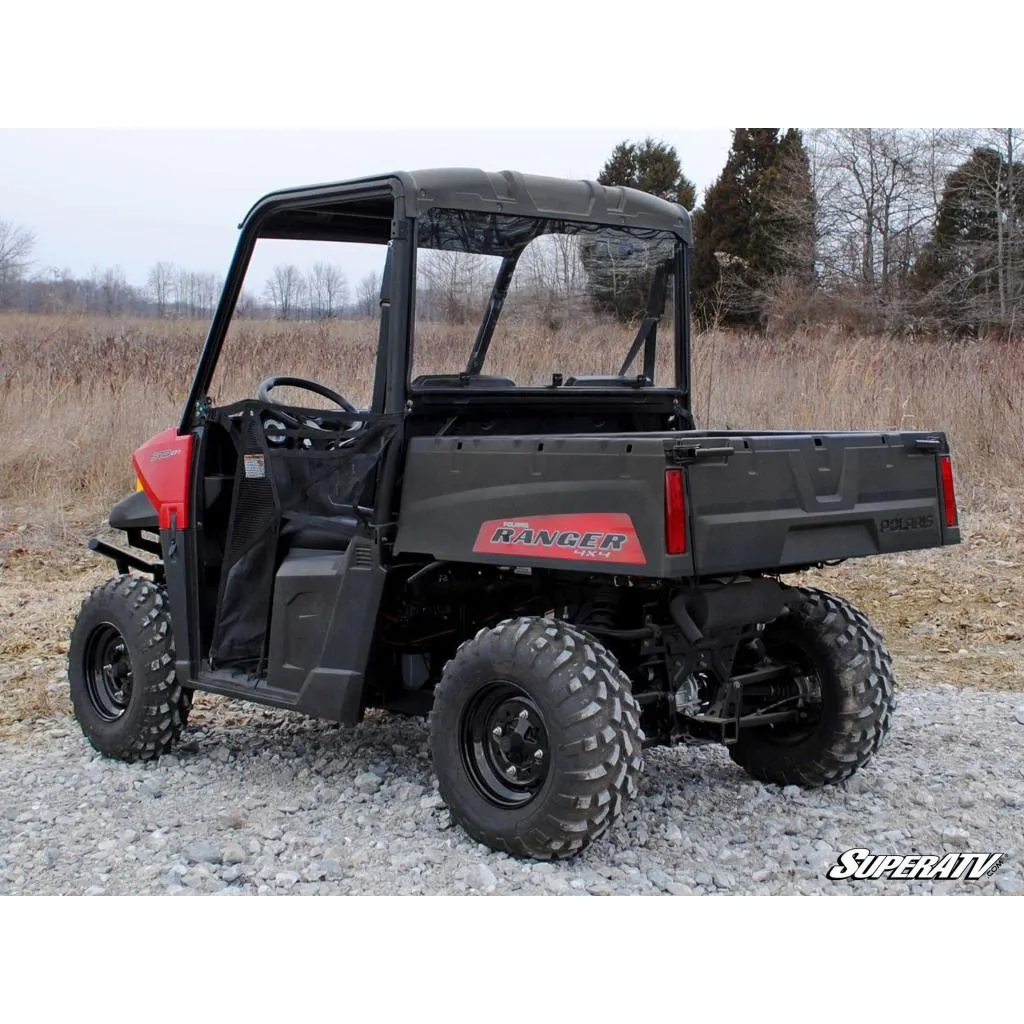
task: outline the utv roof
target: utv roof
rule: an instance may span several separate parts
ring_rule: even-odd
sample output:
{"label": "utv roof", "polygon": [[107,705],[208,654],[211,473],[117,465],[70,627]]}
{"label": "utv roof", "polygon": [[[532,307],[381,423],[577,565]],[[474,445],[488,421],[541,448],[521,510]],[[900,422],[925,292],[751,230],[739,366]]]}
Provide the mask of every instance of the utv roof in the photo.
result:
{"label": "utv roof", "polygon": [[286,189],[267,194],[253,206],[239,228],[257,230],[262,237],[363,241],[385,243],[390,239],[394,198],[404,204],[405,216],[415,216],[431,207],[449,208],[671,231],[692,245],[691,215],[680,205],[629,187],[601,185],[593,181],[556,178],[510,171],[491,172],[467,168],[442,168],[408,172],[400,171],[341,182]]}

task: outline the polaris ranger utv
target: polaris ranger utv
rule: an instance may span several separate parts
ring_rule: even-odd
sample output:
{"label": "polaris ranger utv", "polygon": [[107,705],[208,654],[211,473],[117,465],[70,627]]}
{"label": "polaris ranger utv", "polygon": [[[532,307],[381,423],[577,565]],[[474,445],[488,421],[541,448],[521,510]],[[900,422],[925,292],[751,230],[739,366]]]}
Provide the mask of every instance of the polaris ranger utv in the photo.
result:
{"label": "polaris ranger utv", "polygon": [[[126,533],[128,550],[94,539],[89,546],[114,560],[119,573],[85,600],[70,641],[69,682],[77,718],[94,748],[122,760],[158,758],[180,738],[195,689],[354,724],[369,707],[430,715],[432,756],[442,795],[462,828],[481,843],[523,858],[572,856],[607,829],[637,790],[645,745],[722,742],[741,767],[765,782],[816,787],[846,779],[875,754],[889,729],[894,687],[890,655],[866,617],[841,598],[786,583],[783,575],[839,560],[958,543],[958,520],[946,437],[936,431],[792,432],[698,430],[691,413],[689,283],[692,221],[684,208],[636,190],[512,173],[444,168],[271,193],[249,211],[180,422],[137,449],[133,461],[141,489],[114,507],[109,524]],[[263,238],[371,243],[385,252],[372,402],[359,409],[345,396],[346,380],[270,376],[246,399],[218,406],[210,397],[211,380],[256,241]],[[545,369],[508,375],[493,343],[522,326],[501,317],[536,247],[570,257],[581,288],[562,290],[570,307],[557,364],[546,351],[528,354]],[[492,259],[496,270],[466,343],[444,345],[445,373],[414,373],[416,349],[428,344],[416,266],[439,255]],[[283,384],[319,396],[296,407],[274,397]]]}

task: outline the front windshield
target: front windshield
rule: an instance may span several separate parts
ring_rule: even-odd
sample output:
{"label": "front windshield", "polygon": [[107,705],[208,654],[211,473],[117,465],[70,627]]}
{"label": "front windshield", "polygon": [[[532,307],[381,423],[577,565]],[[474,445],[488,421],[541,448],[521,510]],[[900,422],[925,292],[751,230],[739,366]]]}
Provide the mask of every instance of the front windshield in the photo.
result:
{"label": "front windshield", "polygon": [[418,219],[417,318],[412,365],[413,387],[473,382],[472,377],[506,378],[517,386],[604,386],[629,383],[635,386],[673,385],[674,318],[673,310],[680,242],[671,232],[435,208]]}

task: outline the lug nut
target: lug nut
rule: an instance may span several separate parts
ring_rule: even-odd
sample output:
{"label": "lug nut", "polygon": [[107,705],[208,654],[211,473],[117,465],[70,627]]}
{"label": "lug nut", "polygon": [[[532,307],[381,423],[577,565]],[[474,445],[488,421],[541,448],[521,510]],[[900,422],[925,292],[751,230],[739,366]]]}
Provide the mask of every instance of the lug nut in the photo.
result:
{"label": "lug nut", "polygon": [[540,761],[544,758],[544,751],[538,748],[535,752],[533,756],[535,760]]}
{"label": "lug nut", "polygon": [[492,731],[492,735],[496,738],[500,738],[503,734],[503,729],[499,726],[495,726]]}
{"label": "lug nut", "polygon": [[518,718],[524,719],[528,718],[528,712],[525,708],[519,712]]}
{"label": "lug nut", "polygon": [[513,765],[509,765],[506,770],[506,774],[514,777],[517,773],[516,767]]}

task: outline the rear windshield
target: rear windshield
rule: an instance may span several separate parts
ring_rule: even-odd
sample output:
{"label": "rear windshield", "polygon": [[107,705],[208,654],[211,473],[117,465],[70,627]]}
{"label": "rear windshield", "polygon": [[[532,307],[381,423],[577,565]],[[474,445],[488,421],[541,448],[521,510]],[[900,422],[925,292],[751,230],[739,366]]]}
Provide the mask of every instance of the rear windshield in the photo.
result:
{"label": "rear windshield", "polygon": [[496,386],[550,386],[554,382],[600,386],[628,377],[634,385],[673,384],[674,304],[680,241],[670,232],[435,208],[418,219],[416,327],[412,364],[413,388],[443,386],[466,375]]}

